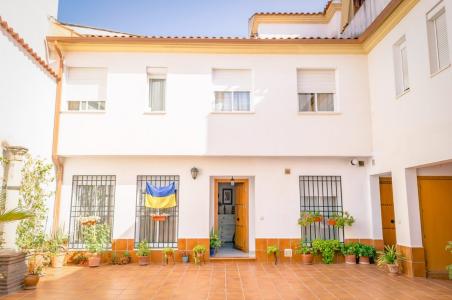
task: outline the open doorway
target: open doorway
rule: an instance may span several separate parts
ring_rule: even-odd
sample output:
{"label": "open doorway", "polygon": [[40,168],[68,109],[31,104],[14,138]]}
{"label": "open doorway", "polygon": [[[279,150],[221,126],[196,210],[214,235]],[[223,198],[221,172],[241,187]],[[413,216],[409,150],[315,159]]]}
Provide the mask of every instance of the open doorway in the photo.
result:
{"label": "open doorway", "polygon": [[223,245],[217,252],[216,257],[247,257],[249,252],[248,245],[249,225],[248,218],[249,198],[248,194],[249,188],[249,183],[248,179],[234,179],[231,176],[231,179],[215,179],[214,184],[215,188],[214,199],[215,206],[214,215],[214,225],[215,229],[218,233]]}

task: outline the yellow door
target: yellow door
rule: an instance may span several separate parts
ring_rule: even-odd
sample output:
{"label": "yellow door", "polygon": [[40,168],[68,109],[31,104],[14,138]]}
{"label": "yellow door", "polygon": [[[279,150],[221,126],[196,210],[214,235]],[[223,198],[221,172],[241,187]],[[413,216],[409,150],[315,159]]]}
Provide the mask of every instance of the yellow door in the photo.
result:
{"label": "yellow door", "polygon": [[380,178],[380,191],[381,213],[382,221],[383,239],[385,245],[396,245],[396,237],[395,220],[393,200],[392,183],[391,178]]}
{"label": "yellow door", "polygon": [[248,253],[248,182],[244,182],[242,183],[236,183],[235,187],[236,199],[236,207],[235,205],[236,212],[235,235],[234,243],[236,248]]}
{"label": "yellow door", "polygon": [[423,238],[427,271],[429,276],[440,277],[446,276],[446,266],[452,264],[452,255],[444,250],[448,241],[452,241],[452,177],[419,177],[418,180],[423,232]]}

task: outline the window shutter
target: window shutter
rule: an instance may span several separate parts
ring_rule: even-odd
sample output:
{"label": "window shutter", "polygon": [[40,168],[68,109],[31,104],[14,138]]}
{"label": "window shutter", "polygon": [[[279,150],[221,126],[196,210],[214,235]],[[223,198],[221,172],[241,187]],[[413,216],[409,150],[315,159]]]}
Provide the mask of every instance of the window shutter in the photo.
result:
{"label": "window shutter", "polygon": [[336,87],[335,74],[335,70],[308,70],[304,69],[298,71],[298,93],[336,93],[335,85]]}
{"label": "window shutter", "polygon": [[71,101],[71,100],[80,101],[106,101],[107,70],[104,68],[91,68],[67,67],[66,85],[64,90],[64,99]]}
{"label": "window shutter", "polygon": [[251,70],[236,70],[228,69],[230,70],[222,69],[214,69],[213,71],[212,78],[215,91],[251,91]]}
{"label": "window shutter", "polygon": [[438,53],[438,63],[440,69],[446,66],[450,63],[449,51],[447,31],[446,17],[444,9],[435,21],[437,43]]}

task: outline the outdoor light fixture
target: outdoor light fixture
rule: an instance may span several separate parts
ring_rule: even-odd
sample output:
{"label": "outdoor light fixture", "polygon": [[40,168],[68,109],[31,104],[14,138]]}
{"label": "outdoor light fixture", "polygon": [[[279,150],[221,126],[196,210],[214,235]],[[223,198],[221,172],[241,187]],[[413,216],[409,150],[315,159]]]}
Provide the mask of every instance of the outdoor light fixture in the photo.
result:
{"label": "outdoor light fixture", "polygon": [[199,171],[196,167],[192,167],[191,170],[191,175],[194,180],[197,178]]}
{"label": "outdoor light fixture", "polygon": [[350,163],[350,164],[354,166],[358,165],[359,162],[358,159],[355,158],[351,160]]}
{"label": "outdoor light fixture", "polygon": [[6,146],[5,148],[6,152],[10,155],[10,160],[15,161],[21,161],[23,157],[28,151],[28,149],[22,146]]}
{"label": "outdoor light fixture", "polygon": [[235,185],[235,182],[233,176],[231,178],[230,185],[233,186]]}

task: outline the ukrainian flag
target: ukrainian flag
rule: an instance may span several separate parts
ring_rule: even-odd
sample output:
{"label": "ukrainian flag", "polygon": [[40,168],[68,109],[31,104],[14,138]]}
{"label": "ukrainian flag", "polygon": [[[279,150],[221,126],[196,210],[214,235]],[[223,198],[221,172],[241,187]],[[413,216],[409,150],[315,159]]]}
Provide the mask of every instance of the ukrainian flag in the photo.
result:
{"label": "ukrainian flag", "polygon": [[176,207],[176,190],[174,181],[167,186],[161,187],[156,187],[146,181],[146,185],[145,206],[148,207],[158,209]]}

